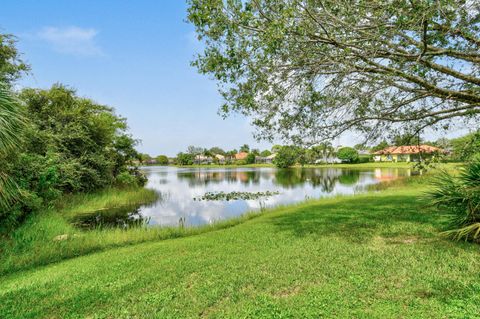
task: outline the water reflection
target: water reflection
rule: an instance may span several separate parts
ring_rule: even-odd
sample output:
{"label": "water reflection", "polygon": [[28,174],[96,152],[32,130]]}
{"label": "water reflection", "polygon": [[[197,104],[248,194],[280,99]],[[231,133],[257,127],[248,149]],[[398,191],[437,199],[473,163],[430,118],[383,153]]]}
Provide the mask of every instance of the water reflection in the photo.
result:
{"label": "water reflection", "polygon": [[[363,190],[366,186],[383,181],[411,175],[409,169],[376,169],[360,170],[328,168],[291,169],[279,170],[272,168],[249,168],[219,169],[162,167],[150,166],[143,168],[149,179],[146,187],[154,189],[162,194],[161,199],[152,205],[138,207],[133,210],[113,213],[109,213],[107,218],[96,215],[88,218],[101,218],[103,223],[117,225],[121,227],[131,227],[138,223],[146,223],[150,225],[179,226],[179,223],[186,226],[210,223],[240,215],[248,211],[301,201],[307,198],[316,198],[341,194],[352,194]],[[202,197],[206,192],[264,192],[266,191],[278,192],[280,194],[257,200],[209,201],[195,201],[194,198]],[[79,224],[89,224],[85,220]]]}
{"label": "water reflection", "polygon": [[133,206],[129,205],[128,206],[124,206],[106,210],[101,210],[86,214],[77,215],[71,222],[76,226],[85,229],[97,229],[114,227],[127,229],[125,228],[138,227],[144,225],[148,225],[151,217],[145,217],[140,213],[141,205],[137,205]]}

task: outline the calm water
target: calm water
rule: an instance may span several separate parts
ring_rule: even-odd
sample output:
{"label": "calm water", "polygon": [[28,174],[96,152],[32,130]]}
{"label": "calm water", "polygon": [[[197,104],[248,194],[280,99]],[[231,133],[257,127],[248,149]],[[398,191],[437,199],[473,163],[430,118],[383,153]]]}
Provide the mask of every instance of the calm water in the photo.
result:
{"label": "calm water", "polygon": [[[183,224],[188,225],[200,225],[237,216],[249,211],[302,201],[309,198],[317,198],[342,194],[351,194],[363,191],[366,186],[383,181],[410,175],[410,169],[379,169],[359,170],[332,168],[279,169],[271,168],[236,168],[230,169],[184,168],[152,166],[143,168],[149,180],[146,186],[159,192],[161,197],[154,204],[135,207],[125,207],[100,214],[87,215],[76,221],[78,225],[88,227],[95,225],[113,225],[124,227],[141,224],[169,226]],[[212,201],[199,201],[194,199],[202,196],[207,192],[230,192],[236,191],[247,192],[279,191],[279,194],[266,198],[252,200]]]}

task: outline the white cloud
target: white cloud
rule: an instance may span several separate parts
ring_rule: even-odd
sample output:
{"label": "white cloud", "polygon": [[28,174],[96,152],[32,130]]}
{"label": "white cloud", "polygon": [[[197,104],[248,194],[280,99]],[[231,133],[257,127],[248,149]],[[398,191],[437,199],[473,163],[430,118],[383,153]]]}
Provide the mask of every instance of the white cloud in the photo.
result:
{"label": "white cloud", "polygon": [[79,56],[103,56],[105,55],[101,48],[95,43],[95,38],[98,32],[95,28],[82,28],[74,26],[61,28],[57,27],[45,27],[38,32],[37,36],[41,39],[49,43],[53,48],[57,52]]}

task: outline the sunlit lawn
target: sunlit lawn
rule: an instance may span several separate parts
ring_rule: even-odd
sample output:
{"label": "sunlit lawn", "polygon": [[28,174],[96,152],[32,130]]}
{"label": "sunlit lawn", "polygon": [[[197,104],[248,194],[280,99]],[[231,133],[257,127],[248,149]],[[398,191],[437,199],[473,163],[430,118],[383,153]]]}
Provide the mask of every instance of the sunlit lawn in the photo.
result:
{"label": "sunlit lawn", "polygon": [[329,199],[279,209],[230,228],[184,238],[145,243],[88,255],[28,271],[13,273],[0,280],[0,318],[176,318],[189,317],[242,318],[246,317],[279,318],[475,318],[480,312],[480,247],[474,244],[453,242],[438,234],[446,221],[426,209],[420,197],[423,186],[410,184],[409,188],[396,188],[379,193]]}

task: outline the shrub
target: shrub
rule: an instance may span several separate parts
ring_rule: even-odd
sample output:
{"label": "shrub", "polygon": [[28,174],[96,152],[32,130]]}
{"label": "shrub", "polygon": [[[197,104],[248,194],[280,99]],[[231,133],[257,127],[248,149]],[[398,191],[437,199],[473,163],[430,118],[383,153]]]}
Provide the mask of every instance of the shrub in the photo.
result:
{"label": "shrub", "polygon": [[477,155],[474,160],[461,169],[460,174],[456,176],[445,171],[435,179],[433,183],[434,188],[426,194],[433,205],[450,217],[450,222],[449,229],[446,233],[458,240],[465,240],[480,241],[480,156]]}
{"label": "shrub", "polygon": [[246,158],[245,162],[247,163],[245,164],[254,164],[255,162],[255,157],[256,157],[254,153],[249,153]]}
{"label": "shrub", "polygon": [[131,174],[130,172],[124,171],[117,175],[115,182],[116,186],[123,188],[127,188],[134,187],[138,186],[138,182],[136,177]]}
{"label": "shrub", "polygon": [[[22,153],[16,166],[17,170],[25,170],[25,174],[18,174],[19,180],[25,182],[23,189],[36,192],[47,201],[51,196],[45,192],[52,190],[59,193],[89,192],[111,186],[116,180],[116,176],[122,172],[134,172],[130,168],[134,166],[133,161],[139,156],[134,147],[138,143],[127,133],[127,124],[125,119],[116,115],[112,108],[98,104],[91,100],[77,96],[76,91],[61,85],[54,85],[50,90],[32,89],[24,89],[19,96],[24,102],[25,113],[30,123],[24,133],[24,142],[22,146]],[[45,170],[52,167],[50,171]]]}
{"label": "shrub", "polygon": [[289,146],[282,146],[278,151],[276,156],[274,160],[274,163],[277,167],[282,168],[287,168],[292,166],[296,163],[297,157],[297,152],[295,147]]}
{"label": "shrub", "polygon": [[467,161],[472,159],[476,154],[480,153],[480,129],[477,132],[469,134],[465,136],[454,139],[453,138],[450,142],[452,150],[450,157],[451,161],[462,162]]}
{"label": "shrub", "polygon": [[353,148],[349,147],[344,147],[340,149],[339,149],[337,153],[337,157],[343,162],[351,163],[355,163],[357,162],[359,158],[358,151]]}
{"label": "shrub", "polygon": [[261,152],[260,155],[260,156],[265,157],[267,157],[271,155],[272,154],[271,151],[267,150],[265,150]]}
{"label": "shrub", "polygon": [[168,165],[169,163],[168,157],[164,155],[160,155],[156,157],[157,164],[162,165]]}
{"label": "shrub", "polygon": [[360,155],[358,159],[357,163],[366,163],[371,162],[372,158],[370,155]]}
{"label": "shrub", "polygon": [[176,161],[178,165],[193,165],[194,161],[194,155],[187,153],[181,153],[183,152],[177,154],[177,156]]}

